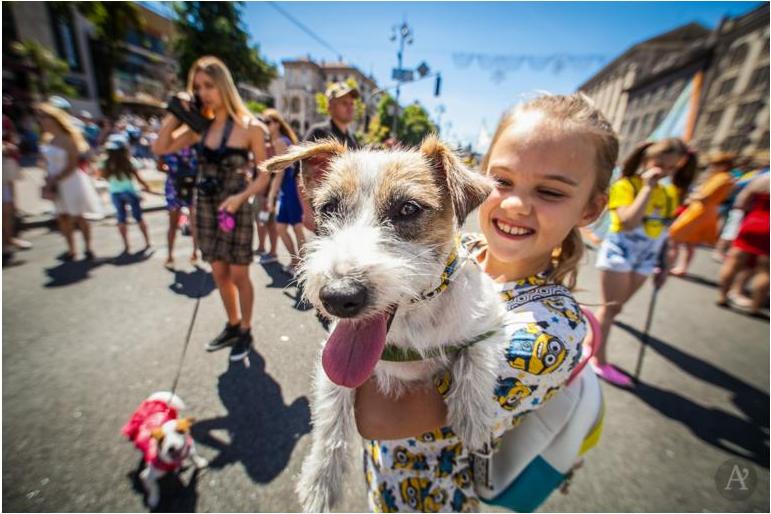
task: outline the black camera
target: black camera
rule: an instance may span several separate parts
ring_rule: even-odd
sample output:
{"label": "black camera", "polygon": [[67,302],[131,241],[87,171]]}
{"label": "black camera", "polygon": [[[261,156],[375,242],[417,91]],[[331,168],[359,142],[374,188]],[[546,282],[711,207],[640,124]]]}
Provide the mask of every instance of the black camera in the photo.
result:
{"label": "black camera", "polygon": [[213,196],[217,194],[221,189],[220,180],[215,177],[203,177],[198,183],[197,185],[199,193],[203,196]]}
{"label": "black camera", "polygon": [[195,132],[201,134],[211,125],[211,120],[207,118],[201,113],[203,105],[198,95],[194,95],[192,99],[189,103],[189,109],[185,108],[180,97],[175,95],[168,100],[166,109]]}

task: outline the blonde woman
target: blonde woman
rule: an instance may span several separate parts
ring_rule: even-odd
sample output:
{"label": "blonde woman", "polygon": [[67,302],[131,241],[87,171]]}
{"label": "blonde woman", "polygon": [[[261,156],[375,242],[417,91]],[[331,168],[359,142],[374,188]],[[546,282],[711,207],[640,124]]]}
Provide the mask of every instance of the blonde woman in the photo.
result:
{"label": "blonde woman", "polygon": [[[300,257],[305,240],[303,228],[303,208],[298,191],[297,176],[299,170],[297,166],[291,166],[277,173],[271,184],[268,200],[269,208],[276,213],[276,217],[278,232],[291,257],[290,265],[285,270],[294,277],[300,262]],[[287,147],[298,143],[298,137],[276,109],[267,109],[262,114],[263,121],[267,125],[276,155],[284,153]],[[289,232],[291,226],[296,242],[296,246]]]}
{"label": "blonde woman", "polygon": [[47,103],[36,105],[36,116],[42,130],[44,144],[40,146],[40,152],[49,173],[43,191],[44,196],[54,202],[59,228],[65,238],[68,249],[60,258],[65,261],[72,261],[76,255],[74,239],[74,230],[76,226],[83,235],[85,247],[84,257],[88,260],[92,260],[94,256],[91,246],[91,235],[90,226],[85,216],[101,216],[103,211],[99,198],[89,178],[78,166],[80,156],[89,150],[89,146],[78,129],[73,126],[67,113]]}
{"label": "blonde woman", "polygon": [[199,135],[170,114],[165,117],[153,149],[156,155],[174,153],[184,148],[197,145],[198,168],[197,189],[194,202],[196,207],[195,223],[197,239],[204,260],[211,264],[213,277],[220,293],[228,319],[225,329],[206,345],[206,349],[211,352],[231,345],[230,361],[242,360],[248,353],[252,343],[251,328],[253,301],[253,288],[249,275],[249,265],[252,260],[253,225],[251,208],[247,201],[256,191],[255,187],[267,187],[262,181],[251,181],[251,174],[255,164],[265,159],[265,128],[245,107],[238,93],[230,72],[222,61],[212,55],[198,58],[189,71],[187,89],[200,99],[203,114],[211,120],[210,125]]}

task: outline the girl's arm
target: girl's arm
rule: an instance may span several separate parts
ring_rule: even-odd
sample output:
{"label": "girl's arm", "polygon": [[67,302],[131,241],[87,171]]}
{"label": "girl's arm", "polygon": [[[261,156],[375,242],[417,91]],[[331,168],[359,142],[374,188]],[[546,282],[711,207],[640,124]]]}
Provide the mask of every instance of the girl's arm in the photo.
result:
{"label": "girl's arm", "polygon": [[167,114],[164,118],[157,138],[152,147],[153,153],[158,156],[170,153],[175,153],[198,142],[199,136],[188,127],[183,125],[181,121],[171,114]]}
{"label": "girl's arm", "polygon": [[[285,170],[277,172],[271,183],[270,190],[268,194],[268,206],[272,209],[275,204],[276,199],[282,183]],[[273,140],[272,142],[276,155],[280,155],[286,152],[287,146],[280,136],[277,140]]]}
{"label": "girl's arm", "polygon": [[740,209],[747,211],[751,204],[750,200],[754,194],[768,189],[768,183],[769,179],[768,174],[764,174],[751,180],[737,196],[733,204],[733,208]]}
{"label": "girl's arm", "polygon": [[657,167],[648,170],[641,175],[643,182],[643,186],[637,194],[632,204],[627,206],[620,206],[615,209],[624,230],[629,230],[638,227],[642,222],[647,205],[654,187],[659,179],[663,177],[663,171]]}
{"label": "girl's arm", "polygon": [[359,433],[366,439],[388,440],[408,438],[446,426],[447,407],[442,397],[431,384],[407,391],[397,399],[385,396],[379,390],[375,379],[371,378],[357,389],[355,401],[355,417]]}
{"label": "girl's arm", "polygon": [[[235,213],[242,204],[255,194],[264,189],[267,184],[266,179],[261,179],[263,174],[258,174],[257,179],[251,181],[243,192],[230,196],[220,205],[220,209],[226,210],[231,213]],[[266,159],[266,155],[264,137],[266,130],[263,124],[255,120],[250,123],[248,130],[248,135],[249,147],[254,157],[254,164],[257,165]],[[269,175],[265,178],[269,180]]]}
{"label": "girl's arm", "polygon": [[139,182],[142,187],[144,191],[149,192],[151,191],[149,184],[141,177],[136,169],[132,167],[132,168],[131,172],[134,178]]}

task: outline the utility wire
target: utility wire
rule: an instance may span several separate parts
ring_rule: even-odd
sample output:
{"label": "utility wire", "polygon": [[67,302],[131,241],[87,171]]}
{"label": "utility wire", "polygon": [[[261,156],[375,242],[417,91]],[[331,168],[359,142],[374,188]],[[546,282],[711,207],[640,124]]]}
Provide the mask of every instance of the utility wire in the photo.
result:
{"label": "utility wire", "polygon": [[299,21],[273,1],[266,2],[288,19],[309,36],[336,55],[339,61],[343,62],[343,57],[341,53],[334,48],[309,28]]}

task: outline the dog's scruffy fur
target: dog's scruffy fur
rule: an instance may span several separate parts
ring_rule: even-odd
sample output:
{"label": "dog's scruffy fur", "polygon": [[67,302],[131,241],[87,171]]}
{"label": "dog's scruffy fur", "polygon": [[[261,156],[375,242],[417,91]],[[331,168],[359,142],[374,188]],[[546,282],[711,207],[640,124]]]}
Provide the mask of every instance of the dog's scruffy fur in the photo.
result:
{"label": "dog's scruffy fur", "polygon": [[[489,441],[495,408],[491,398],[497,376],[495,353],[503,342],[503,309],[492,280],[473,263],[463,263],[446,290],[432,299],[420,299],[423,294],[436,288],[457,234],[467,215],[483,201],[493,186],[488,178],[466,169],[455,154],[432,135],[417,149],[399,149],[390,151],[362,150],[352,151],[332,140],[291,147],[287,153],[264,162],[262,171],[277,171],[298,160],[310,160],[318,170],[317,178],[301,175],[315,212],[319,236],[307,245],[301,272],[305,295],[321,311],[330,315],[319,296],[322,289],[333,280],[353,280],[367,288],[367,303],[353,319],[365,319],[398,307],[387,335],[387,344],[424,352],[461,344],[492,330],[496,334],[452,357],[442,356],[411,362],[379,362],[374,371],[379,388],[386,394],[399,395],[404,388],[430,379],[442,366],[451,366],[453,381],[447,398],[448,421],[467,447],[477,450]],[[316,369],[312,407],[312,448],[304,463],[296,490],[306,512],[329,511],[335,502],[343,482],[348,446],[355,436],[354,407],[355,390],[333,384],[320,365]],[[417,204],[417,213],[404,218],[402,212],[414,213]]]}
{"label": "dog's scruffy fur", "polygon": [[158,392],[151,395],[139,406],[123,429],[123,433],[143,453],[146,466],[140,473],[140,478],[147,494],[147,503],[150,508],[156,508],[160,500],[160,491],[158,480],[168,472],[177,472],[184,461],[190,459],[198,470],[208,465],[208,461],[197,453],[195,445],[189,434],[191,425],[195,421],[191,418],[177,418],[177,413],[186,407],[180,396],[169,392]]}

